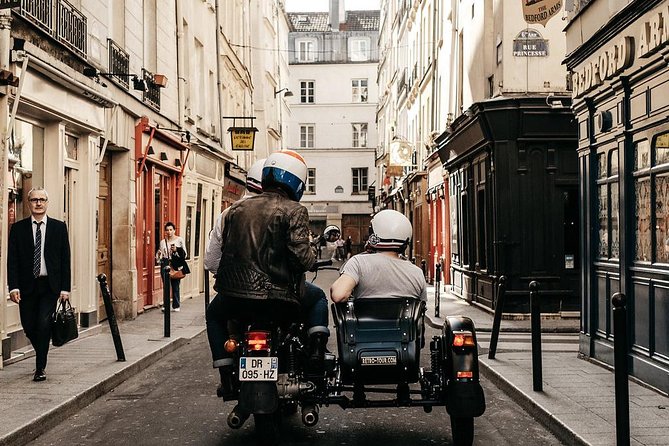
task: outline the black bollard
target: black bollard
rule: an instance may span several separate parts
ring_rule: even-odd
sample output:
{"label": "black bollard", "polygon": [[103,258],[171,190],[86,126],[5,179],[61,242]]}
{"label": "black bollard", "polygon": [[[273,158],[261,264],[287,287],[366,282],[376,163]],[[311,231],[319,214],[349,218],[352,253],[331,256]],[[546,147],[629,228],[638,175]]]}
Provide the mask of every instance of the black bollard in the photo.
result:
{"label": "black bollard", "polygon": [[205,312],[210,302],[209,276],[209,271],[205,269],[204,272],[204,284]]}
{"label": "black bollard", "polygon": [[441,277],[441,263],[437,263],[435,270],[435,317],[439,318],[440,308],[440,299]]}
{"label": "black bollard", "polygon": [[501,322],[503,311],[506,287],[506,276],[502,275],[499,279],[499,284],[498,282],[494,317],[488,356],[490,360],[495,358],[499,335],[501,327]]}
{"label": "black bollard", "polygon": [[411,261],[411,263],[415,265],[416,263],[416,258],[414,257],[412,257],[410,261]]}
{"label": "black bollard", "polygon": [[102,295],[107,316],[107,320],[109,324],[118,361],[126,361],[124,351],[112,302],[111,294],[107,284],[107,278],[105,274],[101,274],[96,278],[99,282]]}
{"label": "black bollard", "polygon": [[611,300],[613,307],[614,351],[614,370],[615,392],[616,430],[616,446],[630,446],[629,397],[628,374],[628,351],[627,328],[626,301],[626,296],[621,293],[615,293]]}
{"label": "black bollard", "polygon": [[530,293],[531,321],[532,364],[533,378],[533,390],[538,392],[543,390],[542,379],[542,363],[541,340],[541,317],[539,297],[538,294],[538,282],[533,281],[529,283]]}
{"label": "black bollard", "polygon": [[169,265],[169,259],[163,258],[160,263],[161,267],[161,273],[163,284],[163,299],[164,321],[164,337],[171,337],[170,328],[170,315],[171,307],[170,303],[171,285],[169,275],[170,268]]}
{"label": "black bollard", "polygon": [[426,261],[427,260],[423,259],[421,261],[421,268],[424,278],[425,276],[426,281],[428,280],[427,265]]}

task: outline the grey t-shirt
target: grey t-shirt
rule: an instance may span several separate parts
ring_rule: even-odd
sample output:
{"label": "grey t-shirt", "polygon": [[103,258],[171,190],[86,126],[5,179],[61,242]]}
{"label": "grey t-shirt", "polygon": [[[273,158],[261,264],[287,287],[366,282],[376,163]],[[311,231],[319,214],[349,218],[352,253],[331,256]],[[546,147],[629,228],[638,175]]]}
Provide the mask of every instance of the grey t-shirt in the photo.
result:
{"label": "grey t-shirt", "polygon": [[352,293],[352,298],[382,297],[412,297],[423,300],[427,300],[426,283],[425,278],[420,268],[406,260],[391,257],[378,253],[361,253],[350,258],[342,267],[341,272],[354,279],[356,285]]}

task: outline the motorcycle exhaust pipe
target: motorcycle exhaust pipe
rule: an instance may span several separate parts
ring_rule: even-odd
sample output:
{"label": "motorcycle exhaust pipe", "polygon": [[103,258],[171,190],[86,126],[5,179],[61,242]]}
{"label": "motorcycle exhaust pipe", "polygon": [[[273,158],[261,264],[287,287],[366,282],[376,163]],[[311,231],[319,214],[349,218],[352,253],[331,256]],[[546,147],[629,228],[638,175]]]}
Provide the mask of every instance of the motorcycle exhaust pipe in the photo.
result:
{"label": "motorcycle exhaust pipe", "polygon": [[243,412],[238,409],[238,406],[235,407],[228,416],[227,421],[228,426],[233,429],[239,429],[249,417],[249,414]]}
{"label": "motorcycle exhaust pipe", "polygon": [[319,410],[318,406],[314,405],[307,405],[302,407],[302,421],[305,426],[310,427],[315,426],[318,422],[319,418],[318,414]]}

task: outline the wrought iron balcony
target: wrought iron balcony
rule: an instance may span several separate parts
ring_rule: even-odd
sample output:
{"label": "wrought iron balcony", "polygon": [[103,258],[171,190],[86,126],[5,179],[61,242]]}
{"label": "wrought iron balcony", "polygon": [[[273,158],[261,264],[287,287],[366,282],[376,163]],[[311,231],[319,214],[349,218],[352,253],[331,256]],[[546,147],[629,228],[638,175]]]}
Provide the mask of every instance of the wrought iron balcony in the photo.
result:
{"label": "wrought iron balcony", "polygon": [[66,0],[22,0],[21,7],[16,10],[18,14],[67,47],[75,53],[83,58],[87,58],[87,18],[78,10]]}
{"label": "wrought iron balcony", "polygon": [[[130,68],[129,63],[129,54],[115,42],[111,39],[108,39],[108,49],[109,57],[108,64],[109,72],[114,73],[129,73]],[[128,76],[111,75],[110,78],[117,83],[125,88],[126,90],[129,89],[129,80]]]}
{"label": "wrought iron balcony", "polygon": [[142,76],[146,84],[146,89],[143,94],[142,100],[148,105],[157,110],[160,110],[160,102],[161,96],[160,87],[154,83],[154,74],[145,69],[142,69]]}

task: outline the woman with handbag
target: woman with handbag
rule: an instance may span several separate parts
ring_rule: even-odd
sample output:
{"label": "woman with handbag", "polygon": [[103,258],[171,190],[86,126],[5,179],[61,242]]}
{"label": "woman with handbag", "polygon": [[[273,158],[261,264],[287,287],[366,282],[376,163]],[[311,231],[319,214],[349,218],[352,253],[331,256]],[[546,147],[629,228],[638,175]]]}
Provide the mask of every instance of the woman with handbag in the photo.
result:
{"label": "woman with handbag", "polygon": [[[162,239],[156,256],[158,260],[169,259],[169,272],[168,272],[172,294],[172,311],[180,312],[180,282],[190,271],[186,261],[187,253],[184,241],[181,237],[176,235],[176,228],[173,222],[167,222],[164,227],[165,231],[165,238]],[[161,276],[164,280],[165,271]]]}

